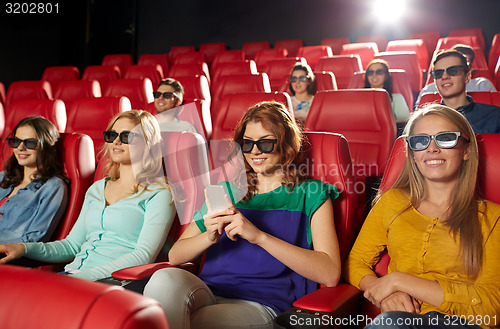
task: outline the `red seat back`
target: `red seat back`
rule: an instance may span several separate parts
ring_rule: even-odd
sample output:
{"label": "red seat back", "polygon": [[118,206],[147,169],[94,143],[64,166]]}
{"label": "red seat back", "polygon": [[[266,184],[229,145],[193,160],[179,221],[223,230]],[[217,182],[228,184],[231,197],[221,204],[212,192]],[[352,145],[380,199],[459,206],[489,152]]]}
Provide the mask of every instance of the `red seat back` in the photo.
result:
{"label": "red seat back", "polygon": [[270,43],[267,41],[256,41],[252,42],[245,42],[242,47],[243,52],[245,53],[246,59],[251,60],[255,58],[256,53],[260,50],[266,49],[270,49]]}
{"label": "red seat back", "polygon": [[303,47],[303,41],[300,39],[289,39],[285,40],[279,40],[275,42],[274,47],[275,48],[280,49],[286,49],[288,54],[287,56],[290,57],[297,57],[298,52],[300,47]]}
{"label": "red seat back", "polygon": [[340,133],[346,137],[348,141],[356,176],[361,179],[371,176],[382,176],[396,135],[396,124],[388,93],[379,89],[360,89],[356,90],[344,90],[317,92],[304,125],[306,130]]}
{"label": "red seat back", "polygon": [[285,58],[287,57],[287,53],[286,49],[278,48],[272,48],[268,49],[263,49],[258,51],[255,55],[254,60],[257,66],[257,70],[260,72],[264,72],[265,69],[267,64],[269,60],[276,59]]}
{"label": "red seat back", "polygon": [[196,50],[195,46],[172,46],[168,54],[169,63],[172,64],[173,64],[178,54],[194,52],[196,52]]}
{"label": "red seat back", "polygon": [[210,84],[211,79],[207,63],[187,63],[185,64],[175,64],[171,66],[170,71],[168,77],[176,79],[179,77],[193,77],[197,75],[204,75],[207,79]]}
{"label": "red seat back", "polygon": [[253,93],[239,93],[226,95],[222,100],[221,105],[215,116],[213,116],[213,131],[211,139],[214,140],[222,140],[231,138],[234,130],[237,124],[246,111],[252,106],[263,101],[276,101],[284,104],[293,116],[292,106],[290,96],[286,93],[270,92],[255,92]]}
{"label": "red seat back", "polygon": [[46,67],[43,73],[41,80],[44,81],[48,81],[51,85],[52,90],[55,91],[60,83],[64,81],[71,81],[80,79],[80,74],[78,68],[74,66],[53,66],[49,67]]}
{"label": "red seat back", "polygon": [[430,103],[437,103],[437,104],[441,103],[441,95],[437,92],[433,93],[426,93],[422,95],[418,107],[421,108]]}
{"label": "red seat back", "polygon": [[204,63],[206,62],[204,53],[202,52],[187,52],[185,53],[179,53],[176,57],[173,63],[174,64],[178,64],[197,63]]}
{"label": "red seat back", "polygon": [[207,64],[211,66],[212,63],[217,53],[218,53],[227,49],[227,47],[225,43],[219,42],[221,43],[205,43],[201,45],[199,51],[204,53]]}
{"label": "red seat back", "polygon": [[458,29],[450,30],[448,36],[451,37],[473,36],[475,36],[477,39],[478,44],[483,54],[486,48],[486,43],[483,32],[481,28],[467,28],[465,29]]}
{"label": "red seat back", "polygon": [[350,43],[350,42],[349,38],[345,37],[340,37],[336,38],[326,38],[322,39],[321,44],[322,45],[326,45],[330,46],[334,55],[336,55],[340,54],[343,45],[346,44]]}
{"label": "red seat back", "polygon": [[6,94],[5,91],[5,87],[3,83],[1,81],[0,84],[0,102],[3,106],[5,103]]}
{"label": "red seat back", "polygon": [[491,74],[494,75],[497,62],[500,55],[500,33],[494,35],[489,53],[488,58],[488,68]]}
{"label": "red seat back", "polygon": [[52,89],[50,83],[46,81],[13,81],[10,85],[7,91],[5,103],[5,110],[9,111],[10,104],[17,101],[26,100],[38,99],[39,100],[48,99],[52,99]]}
{"label": "red seat back", "polygon": [[379,50],[380,51],[386,48],[387,44],[387,38],[384,34],[382,35],[377,35],[363,36],[359,36],[356,41],[357,43],[361,43],[372,42],[376,43]]}
{"label": "red seat back", "polygon": [[131,110],[131,104],[127,97],[102,97],[100,98],[93,98],[79,99],[74,101],[68,111],[68,123],[66,129],[67,133],[75,132],[88,135],[92,139],[95,153],[94,158],[98,155],[104,144],[102,132],[106,130],[107,125],[114,116],[125,111]]}
{"label": "red seat back", "polygon": [[240,75],[247,74],[249,75],[258,73],[257,68],[255,61],[251,60],[244,60],[246,61],[234,62],[229,62],[219,63],[212,71],[211,77],[214,82],[220,79],[220,77],[230,75]]}
{"label": "red seat back", "polygon": [[67,109],[71,108],[72,102],[80,98],[92,98],[101,97],[101,88],[99,82],[96,80],[77,80],[73,81],[65,81],[60,83],[54,93],[54,99],[60,99],[64,101]]}
{"label": "red seat back", "polygon": [[426,31],[424,32],[419,32],[413,33],[409,35],[409,39],[422,39],[425,44],[430,59],[431,57],[433,52],[436,48],[437,43],[441,36],[439,32],[440,31]]}
{"label": "red seat back", "polygon": [[213,82],[211,110],[212,117],[217,116],[217,112],[225,95],[246,92],[271,92],[269,81],[269,79],[266,73],[251,75],[235,75],[223,76],[218,80]]}
{"label": "red seat back", "polygon": [[[3,329],[27,328],[52,329],[72,328],[89,329],[102,329],[106,328],[125,329],[169,329],[163,308],[155,300],[122,288],[118,286],[77,279],[68,276],[11,265],[3,265],[0,270],[0,287],[3,297],[0,303],[0,313]],[[24,300],[19,297],[26,294],[32,294],[37,297]],[[30,311],[30,316],[26,316],[26,310]],[[58,310],[57,314],[53,313],[54,308]]]}
{"label": "red seat back", "polygon": [[118,66],[118,67],[120,71],[120,75],[123,75],[128,67],[129,66],[133,64],[132,55],[128,54],[109,54],[104,56],[102,61],[101,64],[103,66]]}
{"label": "red seat back", "polygon": [[176,76],[176,80],[178,80],[182,85],[184,89],[184,99],[197,99],[204,100],[210,102],[211,98],[210,89],[208,79],[203,75],[197,75],[195,76]]}
{"label": "red seat back", "polygon": [[287,58],[275,59],[269,60],[264,70],[264,72],[268,74],[270,85],[272,91],[279,91],[285,81],[288,81],[290,75],[293,68],[296,63],[300,63],[303,65],[307,65],[307,61],[302,57],[289,57]]}
{"label": "red seat back", "polygon": [[362,67],[366,68],[369,62],[374,59],[375,55],[379,52],[379,48],[375,42],[366,42],[362,43],[358,43],[344,44],[340,53],[340,55],[347,55],[356,54],[360,56]]}
{"label": "red seat back", "polygon": [[107,86],[110,81],[116,80],[121,78],[121,72],[118,66],[87,66],[82,76],[82,80],[97,80],[100,84],[102,91],[106,90]]}
{"label": "red seat back", "polygon": [[409,39],[407,40],[397,40],[389,41],[386,48],[386,52],[401,51],[413,51],[416,53],[419,64],[422,69],[426,69],[429,67],[430,61],[429,57],[429,53],[423,40],[421,39]]}
{"label": "red seat back", "polygon": [[104,91],[104,97],[121,97],[123,96],[128,97],[132,105],[132,109],[142,109],[146,108],[147,104],[154,100],[153,95],[153,88],[151,80],[147,78],[141,79],[121,79],[110,81],[107,87]]}
{"label": "red seat back", "polygon": [[316,70],[321,71],[328,71],[332,72],[335,76],[338,89],[345,89],[349,87],[349,84],[356,71],[357,72],[363,71],[361,60],[359,55],[335,55],[331,57],[326,57],[320,58],[316,67]]}
{"label": "red seat back", "polygon": [[297,57],[304,57],[307,61],[308,65],[314,70],[316,70],[316,65],[321,57],[330,57],[334,55],[330,46],[324,45],[318,45],[316,46],[307,46],[299,48],[297,55]]}
{"label": "red seat back", "polygon": [[376,55],[375,58],[383,59],[388,62],[390,68],[395,69],[400,69],[405,70],[410,80],[411,85],[414,92],[418,92],[422,89],[423,85],[423,72],[418,61],[416,53],[412,51],[408,52],[398,51],[393,51],[389,52],[382,52]]}
{"label": "red seat back", "polygon": [[245,61],[245,54],[243,50],[227,50],[217,53],[217,54],[214,59],[211,69],[215,70],[218,64],[222,63],[231,62],[240,62]]}
{"label": "red seat back", "polygon": [[155,90],[158,86],[160,82],[164,77],[163,70],[159,64],[153,65],[132,65],[128,67],[123,76],[124,79],[140,79],[149,78]]}
{"label": "red seat back", "polygon": [[166,77],[168,76],[169,68],[168,55],[166,54],[144,54],[139,57],[137,64],[140,65],[160,65],[162,68],[163,76]]}
{"label": "red seat back", "polygon": [[463,44],[468,45],[473,48],[477,47],[480,48],[480,46],[478,40],[476,36],[452,36],[448,37],[442,38],[439,39],[435,49],[438,50],[436,49],[446,50],[452,48],[454,45],[459,44]]}
{"label": "red seat back", "polygon": [[67,123],[67,114],[64,102],[60,100],[55,100],[43,99],[41,100],[35,99],[13,102],[5,116],[5,131],[8,135],[20,121],[25,117],[38,115],[42,116],[50,121],[55,125],[59,132],[65,132]]}

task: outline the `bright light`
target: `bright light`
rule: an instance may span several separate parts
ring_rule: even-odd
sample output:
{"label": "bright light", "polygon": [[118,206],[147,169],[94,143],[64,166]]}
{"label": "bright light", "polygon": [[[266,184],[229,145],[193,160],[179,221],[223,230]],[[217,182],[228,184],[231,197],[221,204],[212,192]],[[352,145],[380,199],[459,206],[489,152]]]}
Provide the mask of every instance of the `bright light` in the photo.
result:
{"label": "bright light", "polygon": [[377,20],[381,23],[391,24],[399,21],[404,15],[407,4],[405,0],[377,0],[373,2],[373,14]]}

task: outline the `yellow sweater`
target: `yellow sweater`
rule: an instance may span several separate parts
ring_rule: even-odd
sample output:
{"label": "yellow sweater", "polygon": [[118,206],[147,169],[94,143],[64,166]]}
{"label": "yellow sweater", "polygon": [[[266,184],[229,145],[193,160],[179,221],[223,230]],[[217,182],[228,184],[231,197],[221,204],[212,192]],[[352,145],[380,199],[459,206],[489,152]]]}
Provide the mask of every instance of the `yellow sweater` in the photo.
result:
{"label": "yellow sweater", "polygon": [[424,303],[421,306],[421,314],[435,311],[445,314],[462,316],[485,329],[500,323],[500,205],[487,201],[479,205],[479,217],[483,234],[484,252],[484,262],[481,271],[476,279],[470,279],[466,275],[459,249],[459,237],[455,240],[446,225],[438,219],[422,215],[415,208],[411,207],[391,222],[395,215],[410,204],[409,198],[399,190],[389,190],[382,197],[368,215],[346,263],[344,276],[348,282],[357,287],[364,276],[374,273],[372,269],[379,259],[381,253],[387,248],[390,257],[389,272],[397,271],[407,273],[422,278],[439,282],[445,293],[443,303],[438,307]]}

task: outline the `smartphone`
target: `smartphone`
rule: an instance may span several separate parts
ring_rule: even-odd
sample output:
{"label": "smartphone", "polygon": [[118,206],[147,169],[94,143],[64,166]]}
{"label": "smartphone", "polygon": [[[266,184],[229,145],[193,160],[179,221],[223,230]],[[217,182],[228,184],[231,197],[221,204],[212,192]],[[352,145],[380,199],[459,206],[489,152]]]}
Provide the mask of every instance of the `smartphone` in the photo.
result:
{"label": "smartphone", "polygon": [[211,207],[212,211],[223,210],[228,208],[231,206],[225,196],[226,196],[225,188],[223,186],[219,185],[208,185],[206,188],[206,194]]}

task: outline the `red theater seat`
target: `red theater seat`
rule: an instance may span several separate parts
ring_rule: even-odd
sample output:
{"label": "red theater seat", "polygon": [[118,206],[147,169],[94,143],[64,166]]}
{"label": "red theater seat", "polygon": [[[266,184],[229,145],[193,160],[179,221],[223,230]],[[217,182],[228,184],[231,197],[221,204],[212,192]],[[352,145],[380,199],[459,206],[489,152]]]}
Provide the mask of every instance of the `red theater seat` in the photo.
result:
{"label": "red theater seat", "polygon": [[170,71],[168,77],[172,78],[177,79],[177,77],[193,77],[197,75],[204,75],[207,79],[210,84],[211,79],[207,63],[187,63],[185,64],[175,64],[171,66]]}
{"label": "red theater seat", "polygon": [[66,108],[64,102],[58,99],[52,100],[35,100],[27,100],[15,102],[10,105],[9,111],[6,112],[5,119],[5,133],[9,134],[14,128],[17,123],[26,117],[40,115],[52,122],[61,133],[65,131],[67,123],[67,117]]}
{"label": "red theater seat", "polygon": [[214,82],[220,79],[220,77],[230,75],[239,75],[246,74],[250,75],[258,73],[257,68],[255,61],[251,60],[247,60],[239,62],[229,62],[219,63],[211,72],[211,77]]}
{"label": "red theater seat", "polygon": [[492,75],[494,75],[497,62],[500,55],[500,33],[494,35],[489,53],[488,60],[488,67]]}
{"label": "red theater seat", "polygon": [[207,78],[203,75],[198,75],[192,76],[187,77],[181,76],[177,76],[176,79],[182,84],[185,93],[184,96],[185,99],[196,99],[205,100],[209,102],[211,101],[211,97],[209,83]]}
{"label": "red theater seat", "polygon": [[322,39],[321,44],[321,45],[325,45],[330,46],[334,55],[336,55],[340,54],[343,45],[346,44],[350,43],[350,42],[349,38],[345,37],[340,37],[336,38],[328,38]]}
{"label": "red theater seat", "polygon": [[177,55],[173,63],[174,64],[178,64],[197,63],[204,63],[206,62],[204,53],[200,52],[187,52],[185,53],[181,53]]}
{"label": "red theater seat", "polygon": [[391,148],[396,136],[396,124],[388,93],[379,89],[361,89],[357,90],[344,90],[317,92],[303,128],[312,131],[319,131],[340,133],[346,137],[349,143],[354,169],[358,179],[362,180],[370,176],[382,176],[384,172]]}
{"label": "red theater seat", "polygon": [[242,47],[242,49],[245,53],[246,59],[250,60],[254,59],[257,52],[264,49],[270,49],[270,43],[267,41],[255,41],[253,42],[245,42]]}
{"label": "red theater seat", "polygon": [[211,66],[214,59],[217,53],[227,50],[227,47],[225,43],[219,42],[221,43],[205,43],[201,45],[199,51],[204,53],[205,54],[205,58],[208,65]]}
{"label": "red theater seat", "polygon": [[431,58],[433,52],[436,48],[437,43],[441,36],[439,32],[440,31],[427,31],[425,32],[421,32],[413,33],[409,35],[409,39],[421,39],[425,43],[429,58]]}
{"label": "red theater seat", "polygon": [[3,83],[1,81],[0,84],[0,102],[2,105],[5,104],[6,95],[5,91],[5,87]]}
{"label": "red theater seat", "polygon": [[307,46],[299,48],[298,52],[297,57],[304,57],[307,61],[308,65],[314,70],[316,70],[316,65],[321,57],[332,57],[333,55],[332,49],[326,45],[319,45],[317,46]]}
{"label": "red theater seat", "polygon": [[[102,329],[106,328],[125,329],[169,329],[168,323],[162,308],[155,300],[133,292],[125,290],[121,287],[74,278],[59,274],[34,270],[27,268],[9,265],[3,265],[0,269],[0,287],[3,297],[0,302],[0,315],[3,329],[31,328],[46,329],[65,329],[69,328],[90,329]],[[30,298],[20,298],[25,295],[33,296]],[[28,309],[30,316],[25,316]]]}
{"label": "red theater seat", "polygon": [[144,54],[139,57],[137,64],[140,65],[159,65],[162,67],[163,75],[164,77],[168,76],[169,68],[168,55],[166,54]]}
{"label": "red theater seat", "polygon": [[107,88],[109,82],[115,80],[120,79],[122,74],[118,66],[87,66],[82,76],[82,80],[88,80],[86,81],[97,80],[100,84],[102,92]]}
{"label": "red theater seat", "polygon": [[489,70],[490,69],[471,69],[471,78],[473,79],[481,77],[485,78],[489,80],[494,84],[494,79]]}
{"label": "red theater seat", "polygon": [[480,48],[484,54],[484,52],[486,48],[486,43],[483,32],[481,28],[468,28],[464,29],[458,29],[450,30],[448,36],[451,37],[473,36],[475,36],[479,45]]}
{"label": "red theater seat", "polygon": [[264,71],[264,72],[268,74],[269,79],[272,92],[273,91],[279,91],[282,86],[284,82],[288,80],[291,73],[291,71],[296,63],[300,63],[305,66],[308,62],[304,58],[294,57],[296,58],[289,57],[287,58],[269,60]]}
{"label": "red theater seat", "polygon": [[213,118],[213,131],[211,139],[214,140],[222,140],[231,138],[234,130],[238,122],[247,110],[252,106],[260,102],[267,101],[276,101],[285,105],[293,116],[293,111],[290,96],[286,93],[271,92],[273,93],[263,92],[246,93],[227,94],[223,99],[217,113]]}
{"label": "red theater seat", "polygon": [[374,35],[370,36],[362,36],[358,37],[356,42],[359,43],[374,42],[376,43],[379,50],[385,49],[387,45],[387,37],[384,35]]}
{"label": "red theater seat", "polygon": [[195,46],[172,46],[168,54],[169,63],[172,64],[175,62],[176,57],[180,54],[185,53],[196,52],[196,50]]}
{"label": "red theater seat", "polygon": [[426,69],[429,67],[430,61],[429,57],[429,53],[423,40],[421,39],[410,39],[406,40],[397,40],[389,41],[386,48],[386,52],[401,51],[414,51],[417,55],[418,61],[420,65],[421,69]]}
{"label": "red theater seat", "polygon": [[60,99],[64,101],[67,109],[71,107],[72,102],[80,98],[92,98],[101,97],[101,88],[99,82],[95,80],[90,81],[84,80],[77,80],[73,81],[67,81],[59,83],[57,88],[54,93],[54,99]]}
{"label": "red theater seat", "polygon": [[94,157],[98,158],[98,155],[104,144],[102,132],[105,131],[108,124],[115,115],[132,109],[130,101],[127,97],[102,97],[100,98],[93,98],[79,99],[74,101],[68,111],[68,121],[66,129],[67,133],[75,132],[88,135],[92,139],[95,153]]}
{"label": "red theater seat", "polygon": [[480,48],[480,46],[478,40],[476,36],[457,36],[453,37],[450,37],[440,38],[436,46],[436,49],[439,49],[444,50],[452,48],[454,45],[459,44],[465,44],[470,46],[473,48],[477,47]]}
{"label": "red theater seat", "polygon": [[418,92],[422,89],[423,85],[423,72],[421,67],[420,67],[416,53],[412,51],[407,52],[399,51],[394,51],[392,52],[383,52],[379,53],[374,57],[377,58],[382,59],[388,62],[390,68],[395,69],[401,69],[405,70],[409,77],[413,92]]}
{"label": "red theater seat", "polygon": [[278,48],[286,49],[288,54],[288,57],[297,57],[298,52],[299,48],[303,47],[303,41],[300,39],[290,39],[286,40],[279,40],[275,42],[274,47],[275,48],[280,49]]}
{"label": "red theater seat", "polygon": [[124,79],[142,79],[146,78],[150,79],[152,84],[155,89],[163,78],[164,77],[162,67],[158,64],[154,65],[132,65],[128,67],[123,76]]}
{"label": "red theater seat", "polygon": [[271,92],[268,75],[265,73],[261,74],[251,75],[230,75],[221,77],[218,81],[214,81],[212,91],[211,113],[212,117],[216,116],[224,96],[230,94],[246,92]]}
{"label": "red theater seat", "polygon": [[133,64],[132,55],[128,54],[108,54],[110,55],[105,55],[101,63],[102,66],[118,66],[120,70],[120,74],[123,75],[128,67],[129,66]]}
{"label": "red theater seat", "polygon": [[121,79],[110,81],[107,87],[104,91],[103,96],[108,97],[119,97],[123,96],[128,97],[132,105],[132,109],[145,109],[148,103],[153,102],[153,87],[150,79],[145,78],[143,79]]}
{"label": "red theater seat", "polygon": [[348,88],[350,82],[355,73],[358,72],[363,71],[362,64],[359,55],[334,55],[334,56],[327,58],[328,57],[320,58],[317,65],[316,70],[323,71],[328,71],[332,72],[335,76],[338,89],[344,89]]}
{"label": "red theater seat", "polygon": [[212,64],[211,70],[213,71],[216,70],[217,65],[221,63],[230,62],[240,62],[245,61],[245,54],[243,50],[226,50],[220,52],[216,55]]}
{"label": "red theater seat", "polygon": [[53,67],[48,67],[44,70],[41,81],[48,81],[51,85],[53,91],[55,91],[60,83],[64,81],[71,81],[80,79],[80,74],[78,68],[74,66],[51,66]]}
{"label": "red theater seat", "polygon": [[41,100],[48,99],[52,99],[52,91],[50,83],[46,81],[13,81],[7,91],[5,103],[5,109],[8,113],[11,103],[23,100],[29,100],[36,99]]}
{"label": "red theater seat", "polygon": [[379,48],[375,42],[368,42],[364,43],[358,43],[344,44],[340,53],[340,55],[347,55],[356,54],[360,57],[363,68],[366,68],[369,62],[374,59],[375,55],[379,52]]}
{"label": "red theater seat", "polygon": [[268,61],[275,59],[285,58],[287,57],[287,53],[286,49],[278,48],[272,48],[270,49],[264,49],[257,51],[254,60],[256,62],[257,68],[259,72],[265,72],[266,64],[267,66]]}

